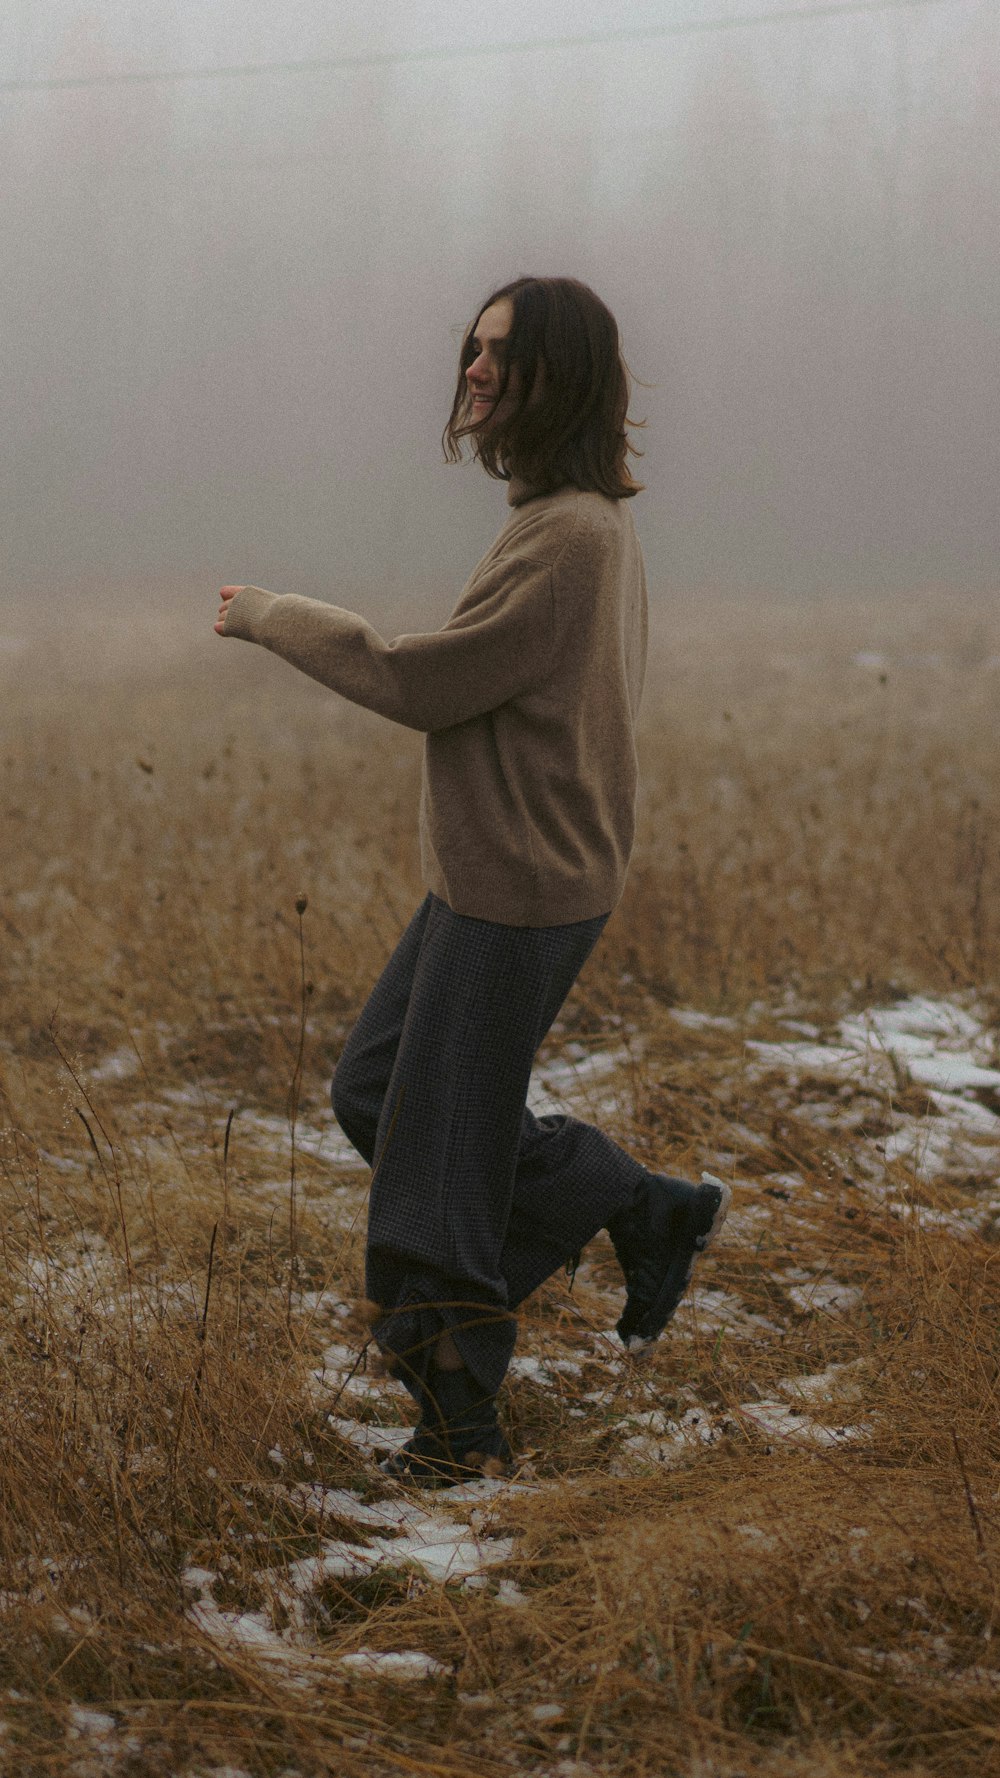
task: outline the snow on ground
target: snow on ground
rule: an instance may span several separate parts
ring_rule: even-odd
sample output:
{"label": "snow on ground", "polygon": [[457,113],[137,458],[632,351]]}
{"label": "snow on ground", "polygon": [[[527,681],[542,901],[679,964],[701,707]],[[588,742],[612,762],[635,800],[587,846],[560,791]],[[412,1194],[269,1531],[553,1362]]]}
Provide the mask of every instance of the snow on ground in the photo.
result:
{"label": "snow on ground", "polygon": [[[296,1124],[296,1148],[298,1152],[323,1161],[333,1168],[356,1168],[359,1164],[358,1154],[338,1126],[331,1110],[322,1110],[313,1114],[312,1120],[299,1119]],[[239,1140],[263,1139],[279,1146],[290,1146],[289,1124],[285,1118],[241,1108],[239,1115]]]}
{"label": "snow on ground", "polygon": [[703,1445],[716,1444],[732,1427],[732,1421],[726,1416],[718,1416],[699,1404],[688,1409],[676,1419],[657,1409],[628,1415],[623,1424],[627,1434],[622,1443],[622,1453],[613,1466],[619,1473],[628,1473],[633,1466],[624,1456],[658,1464],[675,1463]]}
{"label": "snow on ground", "polygon": [[365,1648],[338,1658],[338,1665],[341,1670],[360,1677],[372,1677],[377,1679],[410,1680],[447,1676],[449,1670],[444,1664],[428,1655],[417,1651],[382,1652]]}
{"label": "snow on ground", "polygon": [[[847,1095],[852,1090],[893,1125],[888,1134],[870,1138],[868,1145],[877,1180],[881,1163],[903,1162],[918,1182],[977,1179],[994,1188],[1000,1180],[1000,1069],[997,1065],[996,1041],[982,1008],[916,995],[892,1007],[872,1009],[841,1019],[831,1041],[746,1041],[750,1082],[778,1072],[797,1085],[810,1081],[838,1083]],[[852,1125],[849,1107],[844,1101],[799,1102],[796,1115],[828,1129]],[[957,1218],[977,1227],[996,1216],[1000,1201],[995,1194]],[[898,1109],[893,1103],[905,1087],[923,1095],[922,1114]]]}
{"label": "snow on ground", "polygon": [[693,1030],[719,1030],[730,1031],[738,1029],[738,1023],[734,1018],[723,1015],[713,1015],[697,1009],[675,1007],[669,1010],[671,1018],[682,1027]]}
{"label": "snow on ground", "polygon": [[621,1110],[623,1085],[622,1076],[629,1062],[637,1052],[621,1047],[603,1051],[588,1051],[581,1043],[570,1043],[565,1046],[559,1058],[546,1060],[534,1068],[528,1095],[528,1106],[537,1117],[574,1111],[593,1120],[614,1115]]}
{"label": "snow on ground", "polygon": [[787,1378],[779,1382],[777,1387],[797,1403],[816,1404],[826,1401],[853,1401],[861,1394],[862,1386],[860,1378],[861,1365],[857,1361],[830,1364],[824,1371],[811,1375]]}
{"label": "snow on ground", "polygon": [[[844,1088],[845,1101],[820,1095],[795,1107],[797,1115],[828,1129],[850,1127],[852,1112],[846,1094],[858,1100],[858,1114],[871,1107],[884,1110],[893,1127],[888,1135],[871,1138],[872,1163],[901,1161],[920,1179],[1000,1176],[1000,1066],[984,1010],[974,1004],[916,995],[896,1004],[844,1017],[826,1037],[812,1024],[792,1016],[778,1016],[789,1036],[781,1041],[746,1038],[747,1084],[780,1073],[795,1087],[810,1081]],[[528,1102],[537,1115],[567,1112],[615,1122],[631,1100],[630,1069],[642,1062],[642,1045],[618,1043],[598,1050],[570,1041],[557,1054],[542,1059],[533,1072]],[[285,1190],[291,1136],[286,1118],[240,1106],[234,1126],[233,1143],[272,1153],[279,1168],[273,1180],[258,1180],[251,1189],[262,1196]],[[321,1105],[297,1119],[295,1139],[297,1154],[324,1169],[356,1171],[360,1160],[328,1108]],[[109,1052],[88,1071],[92,1081],[109,1086],[130,1079],[140,1068],[137,1052],[128,1046]],[[692,1008],[673,1008],[670,1018],[691,1034],[738,1031],[738,1020]],[[205,1106],[206,1089],[200,1084],[161,1089],[159,1096],[179,1109]],[[923,1113],[888,1108],[904,1084],[923,1096]],[[46,1164],[61,1170],[80,1166],[72,1157],[46,1156]],[[752,1131],[733,1130],[742,1142],[760,1141]],[[214,1123],[221,1133],[229,1112],[220,1107]],[[142,1107],[155,1122],[158,1107],[147,1101]],[[771,1018],[767,1008],[750,1009]]]}
{"label": "snow on ground", "polygon": [[773,1276],[785,1286],[790,1301],[802,1314],[817,1314],[842,1315],[859,1305],[862,1299],[860,1291],[855,1287],[842,1283],[827,1275],[810,1271],[800,1267],[790,1267]]}
{"label": "snow on ground", "polygon": [[91,1083],[103,1084],[131,1078],[139,1072],[141,1065],[138,1053],[134,1047],[129,1045],[109,1053],[97,1064],[88,1071]]}
{"label": "snow on ground", "polygon": [[[193,1598],[187,1613],[196,1631],[231,1654],[266,1663],[273,1676],[297,1689],[337,1674],[400,1681],[438,1678],[445,1670],[439,1662],[417,1650],[379,1652],[365,1649],[337,1655],[321,1634],[321,1592],[327,1581],[357,1581],[380,1570],[412,1575],[414,1584],[456,1582],[479,1586],[488,1584],[487,1570],[514,1559],[514,1540],[493,1530],[490,1509],[505,1492],[525,1490],[523,1484],[482,1480],[419,1501],[398,1497],[368,1504],[356,1492],[303,1485],[273,1490],[304,1510],[319,1527],[327,1520],[350,1521],[360,1541],[321,1537],[316,1553],[291,1562],[284,1567],[256,1570],[255,1583],[268,1602],[267,1608],[246,1611],[224,1610],[215,1601],[215,1589],[223,1581],[221,1573],[192,1564],[180,1576]],[[510,1579],[495,1590],[498,1604],[517,1605],[525,1597]]]}
{"label": "snow on ground", "polygon": [[870,1433],[870,1427],[864,1424],[827,1426],[813,1419],[796,1406],[765,1399],[756,1402],[743,1404],[737,1411],[741,1418],[748,1421],[777,1442],[823,1447],[832,1447],[865,1439]]}
{"label": "snow on ground", "polygon": [[[361,1582],[381,1571],[416,1587],[444,1583],[487,1590],[498,1606],[523,1607],[527,1596],[504,1567],[516,1559],[514,1543],[500,1532],[505,1495],[549,1486],[526,1466],[516,1481],[482,1481],[416,1499],[377,1476],[375,1459],[408,1439],[412,1414],[403,1384],[367,1372],[360,1343],[346,1332],[351,1310],[330,1291],[301,1291],[295,1306],[331,1335],[313,1363],[309,1387],[330,1428],[369,1461],[382,1498],[281,1479],[288,1460],[274,1449],[275,1493],[297,1508],[316,1537],[313,1553],[256,1573],[258,1608],[241,1612],[223,1606],[225,1575],[192,1563],[184,1573],[194,1631],[235,1658],[264,1664],[272,1681],[299,1689],[340,1677],[423,1685],[443,1675],[441,1664],[421,1649],[333,1651],[322,1625],[323,1586]],[[765,1031],[784,1030],[786,1039],[746,1037],[744,1079],[748,1090],[816,1132],[821,1150],[850,1135],[854,1184],[889,1209],[966,1235],[1000,1216],[1000,1065],[985,1011],[974,1002],[917,997],[843,1018],[827,1032],[785,1010],[754,1009]],[[770,1384],[768,1398],[736,1403],[724,1412],[690,1395],[665,1409],[620,1347],[612,1332],[622,1297],[588,1257],[576,1274],[588,1313],[518,1351],[510,1368],[515,1384],[571,1400],[567,1413],[617,1433],[607,1459],[613,1472],[690,1463],[723,1439],[763,1439],[823,1450],[864,1441],[873,1430],[863,1411],[863,1377],[854,1363]],[[859,1288],[819,1265],[784,1264],[765,1273],[771,1288],[767,1315],[751,1308],[731,1289],[695,1282],[675,1317],[671,1339],[773,1343],[788,1329],[851,1322],[863,1305]],[[567,1111],[616,1126],[627,1119],[642,1048],[618,1043],[597,1051],[569,1042],[535,1068],[528,1102],[538,1115]],[[797,1171],[739,1173],[767,1144],[761,1133],[736,1120],[719,1133],[723,1146],[703,1159],[735,1184],[735,1201],[724,1238],[760,1252],[778,1216],[787,1231],[818,1189]],[[309,1207],[330,1227],[346,1229],[363,1223],[366,1184],[357,1157],[328,1110],[319,1107],[296,1123],[296,1151],[308,1165]],[[101,1237],[82,1234],[27,1266],[23,1297],[85,1299],[98,1315],[114,1309],[114,1255]],[[285,1118],[241,1107],[233,1138],[256,1161],[255,1178],[240,1185],[257,1202],[287,1197],[290,1132]],[[678,1007],[670,1015],[696,1048],[755,1025]],[[177,1112],[209,1117],[220,1136],[229,1112],[203,1087],[181,1087],[161,1094]],[[134,1050],[121,1048],[98,1061],[89,1078],[107,1088],[132,1081],[138,1066]],[[957,1205],[944,1211],[914,1202],[914,1189],[937,1180],[961,1188]],[[82,1710],[74,1732],[93,1742],[115,1730],[114,1718]],[[162,1284],[155,1302],[190,1312],[198,1296],[187,1283]],[[61,1175],[84,1165],[77,1157],[42,1154],[38,1163]],[[23,1587],[0,1595],[0,1616],[45,1578],[25,1574]],[[136,1099],[132,1109],[147,1134],[163,1106]]]}
{"label": "snow on ground", "polygon": [[759,1314],[750,1312],[733,1293],[721,1289],[704,1287],[691,1290],[681,1303],[672,1324],[673,1331],[682,1335],[725,1330],[727,1337],[741,1339],[755,1339],[778,1335],[782,1331],[774,1322]]}

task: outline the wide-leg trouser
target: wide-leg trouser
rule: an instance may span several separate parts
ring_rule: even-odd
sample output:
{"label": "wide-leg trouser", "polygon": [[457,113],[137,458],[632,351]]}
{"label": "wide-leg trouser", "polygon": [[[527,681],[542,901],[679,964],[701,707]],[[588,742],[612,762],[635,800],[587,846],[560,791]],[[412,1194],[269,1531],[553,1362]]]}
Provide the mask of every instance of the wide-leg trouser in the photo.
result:
{"label": "wide-leg trouser", "polygon": [[332,1105],[342,1129],[372,1169],[365,1288],[382,1313],[375,1332],[384,1350],[401,1358],[404,1377],[422,1370],[443,1327],[450,1331],[466,1367],[490,1395],[496,1392],[513,1350],[517,1327],[511,1311],[635,1197],[645,1170],[601,1131],[568,1115],[536,1117],[525,1107],[532,1061],[608,917],[546,928],[514,927],[458,915],[430,894],[412,919],[349,1036],[332,1082]]}

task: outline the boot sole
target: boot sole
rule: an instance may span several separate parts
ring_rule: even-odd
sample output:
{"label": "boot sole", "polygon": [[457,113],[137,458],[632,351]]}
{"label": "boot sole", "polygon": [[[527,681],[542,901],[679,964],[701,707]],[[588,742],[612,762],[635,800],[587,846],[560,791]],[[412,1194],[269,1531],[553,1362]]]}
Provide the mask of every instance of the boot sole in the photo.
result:
{"label": "boot sole", "polygon": [[[713,1244],[725,1221],[732,1201],[732,1187],[709,1173],[703,1173],[701,1185],[716,1188],[720,1196],[707,1226],[693,1235],[690,1250],[683,1263],[685,1268],[681,1274],[676,1265],[668,1269],[662,1285],[639,1328],[622,1337],[625,1349],[632,1354],[641,1352],[655,1342],[674,1315],[690,1282],[695,1262]],[[697,1202],[693,1214],[698,1214]]]}
{"label": "boot sole", "polygon": [[439,1464],[428,1458],[422,1458],[404,1465],[399,1461],[400,1453],[377,1464],[382,1474],[398,1483],[428,1489],[442,1489],[481,1479],[502,1479],[513,1475],[514,1464],[495,1456],[482,1456],[478,1453],[470,1453],[461,1464],[443,1459]]}
{"label": "boot sole", "polygon": [[480,1451],[472,1447],[460,1457],[455,1457],[442,1446],[437,1449],[414,1449],[404,1446],[378,1462],[378,1467],[383,1475],[400,1483],[427,1488],[443,1488],[474,1480],[503,1478],[512,1475],[515,1466],[509,1443],[502,1439],[502,1452]]}

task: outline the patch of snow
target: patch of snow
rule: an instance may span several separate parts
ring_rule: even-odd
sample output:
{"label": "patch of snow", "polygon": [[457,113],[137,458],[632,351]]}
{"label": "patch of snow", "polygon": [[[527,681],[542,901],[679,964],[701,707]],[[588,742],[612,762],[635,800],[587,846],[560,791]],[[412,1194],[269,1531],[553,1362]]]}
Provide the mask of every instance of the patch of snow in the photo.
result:
{"label": "patch of snow", "polygon": [[532,1720],[541,1723],[553,1722],[562,1718],[565,1714],[565,1706],[553,1701],[532,1706],[529,1713]]}
{"label": "patch of snow", "polygon": [[730,1016],[714,1015],[692,1008],[668,1008],[670,1019],[688,1029],[710,1029],[730,1031],[739,1029],[737,1021]]}
{"label": "patch of snow", "polygon": [[760,1133],[741,1122],[735,1121],[728,1124],[728,1133],[731,1140],[737,1142],[745,1148],[759,1149],[767,1145],[766,1138]]}
{"label": "patch of snow", "polygon": [[884,1036],[899,1032],[934,1037],[956,1038],[968,1042],[982,1035],[983,1027],[981,1020],[955,1002],[938,1000],[918,995],[891,1007],[871,1010],[862,1016],[868,1027]]}
{"label": "patch of snow", "polygon": [[[957,1002],[914,996],[892,1007],[871,1009],[839,1021],[839,1043],[765,1043],[748,1039],[751,1075],[778,1069],[796,1081],[806,1075],[875,1090],[888,1101],[897,1089],[897,1070],[905,1074],[914,1084],[951,1097],[933,1104],[934,1110],[957,1123],[962,1119],[955,1095],[1000,1090],[1000,1069],[987,1064],[993,1060],[982,1019]],[[953,1155],[940,1136],[928,1135],[921,1146],[905,1125],[902,1132],[890,1134],[883,1152],[887,1159],[916,1159],[925,1176],[970,1167],[967,1155]],[[818,1104],[797,1108],[796,1115],[829,1129],[843,1122],[843,1108]],[[963,1128],[986,1136],[1000,1134],[985,1118],[993,1116],[984,1106],[968,1112]]]}
{"label": "patch of snow", "polygon": [[[950,1696],[956,1692],[973,1693],[984,1690],[995,1696],[1000,1680],[1000,1671],[976,1666],[960,1669],[952,1665],[953,1644],[948,1636],[922,1638],[922,1645],[918,1651],[859,1647],[854,1650],[856,1656],[866,1664],[876,1669],[890,1669],[903,1675],[919,1677],[924,1686],[931,1685]],[[928,1664],[934,1660],[941,1670],[938,1675],[928,1671]]]}
{"label": "patch of snow", "polygon": [[947,1094],[963,1091],[1000,1090],[1000,1070],[979,1065],[967,1053],[931,1056],[914,1056],[907,1063],[908,1072],[916,1083],[939,1089]]}
{"label": "patch of snow", "polygon": [[777,1388],[784,1394],[808,1403],[813,1403],[831,1400],[855,1400],[861,1393],[859,1373],[863,1361],[856,1360],[851,1362],[833,1363],[821,1372],[806,1376],[786,1378],[777,1384]]}
{"label": "patch of snow", "polygon": [[779,1070],[796,1078],[804,1074],[837,1080],[863,1080],[879,1073],[877,1055],[870,1056],[853,1047],[804,1042],[774,1043],[748,1039],[745,1047],[753,1052],[755,1060],[750,1070],[753,1074]]}
{"label": "patch of snow", "polygon": [[[340,1129],[331,1111],[327,1114],[317,1113],[315,1122],[300,1120],[296,1122],[296,1148],[298,1152],[323,1160],[332,1167],[361,1168],[364,1164],[357,1151]],[[233,1126],[233,1141],[237,1141],[239,1134],[248,1132],[273,1139],[282,1154],[290,1147],[290,1130],[287,1118],[258,1111],[242,1110]],[[224,1128],[225,1119],[220,1119],[220,1127]]]}
{"label": "patch of snow", "polygon": [[[530,1354],[513,1356],[508,1366],[508,1375],[529,1379],[543,1385],[549,1385],[555,1382],[559,1374],[577,1376],[581,1374],[581,1361],[568,1358],[542,1359]],[[583,1353],[582,1358],[585,1362],[590,1354]],[[582,1275],[583,1267],[578,1269],[578,1276]]]}
{"label": "patch of snow", "polygon": [[874,1108],[881,1109],[879,1101],[860,1093],[853,1096],[850,1109],[845,1108],[843,1101],[838,1098],[802,1100],[789,1108],[791,1115],[798,1121],[830,1131],[841,1132],[857,1128]]}
{"label": "patch of snow", "polygon": [[81,1172],[86,1170],[86,1163],[72,1157],[58,1156],[40,1148],[38,1152],[38,1159],[46,1164],[44,1165],[60,1173]]}
{"label": "patch of snow", "polygon": [[876,1143],[886,1162],[903,1161],[910,1165],[919,1180],[929,1180],[953,1174],[994,1177],[1000,1166],[1000,1152],[995,1145],[985,1145],[976,1140],[980,1132],[965,1137],[942,1120],[900,1118],[899,1128]]}
{"label": "patch of snow", "polygon": [[959,1124],[964,1132],[974,1132],[1000,1140],[1000,1117],[976,1100],[963,1097],[954,1092],[931,1089],[928,1094],[928,1098],[942,1119],[949,1119]]}
{"label": "patch of snow", "polygon": [[515,1355],[510,1361],[507,1374],[515,1376],[548,1383],[552,1381],[551,1372],[543,1361],[533,1355]]}
{"label": "patch of snow", "polygon": [[332,1342],[324,1348],[319,1361],[322,1368],[337,1371],[344,1369],[350,1369],[359,1359],[360,1355],[358,1347],[339,1342]]}
{"label": "patch of snow", "polygon": [[[448,1489],[447,1496],[450,1505],[470,1504],[474,1506],[488,1502],[498,1495],[522,1495],[537,1492],[535,1485],[522,1480],[514,1481],[503,1478],[484,1478],[459,1484]],[[471,1517],[476,1522],[478,1516],[474,1511]]]}
{"label": "patch of snow", "polygon": [[[748,1237],[759,1235],[761,1225],[770,1222],[774,1213],[772,1207],[759,1202],[743,1203],[737,1208],[729,1211],[725,1224],[727,1236]],[[738,1190],[741,1182],[735,1181]],[[752,1189],[756,1189],[756,1181]]]}
{"label": "patch of snow", "polygon": [[741,1404],[737,1412],[767,1435],[792,1443],[824,1447],[830,1447],[863,1440],[870,1435],[870,1427],[865,1425],[830,1427],[819,1424],[808,1415],[786,1403],[770,1400]]}
{"label": "patch of snow", "polygon": [[884,1203],[888,1211],[895,1216],[905,1216],[914,1222],[922,1229],[939,1229],[966,1239],[974,1232],[984,1233],[990,1226],[993,1212],[993,1206],[985,1207],[981,1204],[953,1210],[941,1210],[925,1205],[919,1205],[905,1198],[887,1198]]}
{"label": "patch of snow", "polygon": [[84,1606],[66,1606],[65,1611],[54,1610],[49,1619],[52,1629],[64,1635],[77,1636],[81,1630],[88,1630],[96,1623],[92,1613]]}
{"label": "patch of snow", "polygon": [[389,1499],[374,1503],[365,1502],[356,1491],[344,1489],[327,1489],[316,1483],[301,1483],[276,1490],[303,1510],[321,1520],[327,1518],[345,1519],[359,1524],[381,1528],[397,1527],[420,1521],[423,1515],[422,1509],[405,1500]]}
{"label": "patch of snow", "polygon": [[773,1534],[767,1532],[760,1527],[747,1523],[735,1526],[733,1531],[747,1542],[769,1551],[778,1548],[778,1541]]}
{"label": "patch of snow", "polygon": [[608,1051],[585,1052],[581,1046],[578,1054],[546,1059],[533,1070],[527,1098],[528,1107],[537,1117],[586,1109],[591,1117],[614,1116],[620,1109],[618,1092],[595,1095],[594,1089],[612,1082],[620,1070],[631,1061],[633,1052],[623,1047]]}
{"label": "patch of snow", "polygon": [[627,1416],[622,1422],[623,1427],[636,1426],[639,1430],[622,1440],[621,1449],[635,1458],[668,1466],[683,1459],[704,1446],[718,1443],[726,1427],[702,1407],[691,1407],[677,1419],[670,1418],[664,1412],[657,1410]]}
{"label": "patch of snow", "polygon": [[196,1590],[203,1598],[220,1578],[217,1571],[207,1569],[203,1567],[192,1565],[183,1569],[180,1576],[182,1583]]}
{"label": "patch of snow", "polygon": [[941,1040],[925,1036],[903,1032],[887,1035],[859,1020],[858,1042],[867,1043],[883,1050],[901,1064],[906,1064],[912,1059],[933,1057]]}
{"label": "patch of snow", "polygon": [[[337,1315],[350,1313],[350,1307],[338,1299],[329,1287],[318,1289],[296,1291],[293,1296],[294,1307],[301,1313],[312,1315]],[[333,1188],[338,1191],[347,1191],[346,1187]]]}
{"label": "patch of snow", "polygon": [[301,1595],[312,1593],[328,1578],[357,1578],[385,1565],[394,1568],[415,1566],[432,1579],[444,1582],[480,1572],[484,1567],[512,1559],[513,1539],[477,1539],[469,1525],[425,1516],[422,1524],[410,1533],[390,1538],[375,1537],[365,1547],[333,1540],[324,1543],[316,1556],[302,1558],[291,1564],[284,1576],[275,1571],[272,1577],[276,1589]]}
{"label": "patch of snow", "polygon": [[369,1453],[381,1449],[388,1451],[400,1448],[412,1436],[414,1428],[410,1426],[382,1426],[364,1423],[352,1419],[331,1414],[327,1416],[327,1424],[344,1439],[360,1450]]}
{"label": "patch of snow", "polygon": [[140,1069],[139,1057],[131,1046],[124,1046],[108,1054],[88,1071],[92,1081],[100,1083],[123,1080],[133,1077]]}
{"label": "patch of snow", "polygon": [[357,1545],[338,1540],[327,1540],[322,1545],[319,1554],[298,1559],[290,1565],[284,1574],[267,1571],[278,1595],[285,1598],[288,1594],[307,1596],[315,1592],[327,1579],[356,1579],[371,1573],[379,1564],[381,1551],[366,1545]]}
{"label": "patch of snow", "polygon": [[337,1665],[340,1669],[362,1677],[398,1681],[411,1681],[446,1676],[449,1670],[442,1662],[420,1651],[385,1652],[364,1648],[354,1653],[338,1657]]}
{"label": "patch of snow", "polygon": [[315,1659],[315,1652],[296,1645],[275,1631],[268,1615],[263,1612],[244,1612],[224,1611],[202,1600],[190,1608],[188,1616],[193,1625],[215,1643],[235,1653],[244,1653],[268,1662],[293,1684],[300,1685],[307,1681],[309,1663]]}
{"label": "patch of snow", "polygon": [[[750,1340],[782,1333],[781,1329],[763,1316],[748,1310],[736,1295],[723,1289],[697,1288],[682,1301],[671,1325],[675,1332],[684,1333],[724,1328],[733,1338]],[[731,1215],[727,1220],[727,1229],[732,1220]]]}
{"label": "patch of snow", "polygon": [[514,1608],[522,1606],[528,1603],[528,1597],[513,1579],[504,1576],[498,1583],[495,1598],[497,1604]]}
{"label": "patch of snow", "polygon": [[825,1275],[814,1275],[798,1267],[792,1267],[774,1276],[784,1286],[791,1301],[800,1311],[807,1314],[818,1313],[841,1315],[858,1306],[862,1300],[862,1293],[859,1288],[844,1283]]}
{"label": "patch of snow", "polygon": [[73,1704],[69,1706],[68,1714],[71,1735],[105,1738],[117,1732],[118,1724],[114,1716],[89,1707]]}
{"label": "patch of snow", "polygon": [[367,1370],[359,1348],[335,1342],[325,1348],[320,1358],[319,1365],[309,1373],[308,1386],[314,1398],[330,1394],[354,1396],[367,1396],[374,1393],[381,1397],[386,1395],[407,1398],[409,1394],[400,1380],[385,1375],[373,1376]]}
{"label": "patch of snow", "polygon": [[467,1526],[453,1526],[446,1537],[443,1526],[433,1543],[423,1536],[397,1539],[386,1552],[392,1562],[410,1562],[420,1567],[432,1578],[443,1582],[478,1572],[485,1566],[511,1560],[514,1549],[513,1539],[494,1539],[481,1542],[471,1535]]}
{"label": "patch of snow", "polygon": [[367,1504],[350,1490],[327,1490],[313,1484],[300,1484],[281,1492],[319,1517],[346,1518],[359,1525],[391,1534],[372,1536],[366,1544],[356,1544],[337,1539],[324,1540],[317,1554],[294,1561],[285,1571],[273,1570],[259,1576],[280,1593],[290,1592],[300,1595],[315,1590],[326,1578],[362,1575],[381,1565],[417,1567],[432,1578],[443,1580],[479,1573],[484,1567],[509,1560],[513,1553],[513,1540],[495,1537],[465,1521],[450,1516],[448,1507],[484,1504],[510,1484],[485,1480],[449,1490],[444,1508],[431,1511],[420,1503],[396,1498]]}
{"label": "patch of snow", "polygon": [[[39,1293],[45,1293],[47,1311],[71,1318],[76,1314],[80,1296],[86,1296],[89,1313],[113,1317],[127,1301],[127,1293],[116,1293],[114,1286],[121,1276],[121,1268],[109,1243],[102,1235],[84,1230],[61,1244],[45,1247],[41,1252],[27,1255],[23,1263],[24,1291],[18,1294],[18,1302],[26,1302]],[[137,1306],[133,1300],[133,1313]]]}

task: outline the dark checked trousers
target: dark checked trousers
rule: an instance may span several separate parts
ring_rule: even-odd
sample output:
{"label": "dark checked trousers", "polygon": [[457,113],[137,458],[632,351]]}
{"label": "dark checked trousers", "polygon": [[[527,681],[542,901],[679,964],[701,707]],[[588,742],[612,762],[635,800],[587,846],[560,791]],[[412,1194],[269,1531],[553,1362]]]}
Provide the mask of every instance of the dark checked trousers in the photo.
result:
{"label": "dark checked trousers", "polygon": [[458,915],[430,894],[410,922],[350,1035],[334,1076],[331,1099],[340,1126],[372,1169],[365,1288],[381,1311],[375,1337],[408,1382],[424,1375],[436,1340],[447,1327],[467,1368],[490,1395],[495,1394],[512,1355],[517,1324],[511,1311],[633,1200],[645,1171],[599,1130],[566,1114],[536,1117],[525,1107],[532,1061],[608,917],[549,927],[516,927]]}

